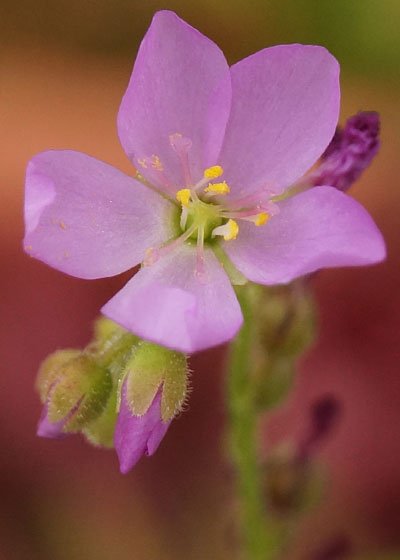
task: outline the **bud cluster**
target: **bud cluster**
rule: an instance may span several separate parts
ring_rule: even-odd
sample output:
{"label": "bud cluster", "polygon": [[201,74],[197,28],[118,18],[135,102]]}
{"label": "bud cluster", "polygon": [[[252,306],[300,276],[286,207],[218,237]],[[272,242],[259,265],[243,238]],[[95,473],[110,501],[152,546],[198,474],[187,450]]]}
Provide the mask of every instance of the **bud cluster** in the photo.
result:
{"label": "bud cluster", "polygon": [[72,433],[81,432],[92,444],[108,447],[115,446],[120,462],[121,472],[128,472],[144,454],[150,455],[155,452],[175,415],[179,413],[186,397],[188,369],[186,356],[182,354],[140,339],[108,319],[102,318],[96,322],[94,338],[83,350],[71,349],[60,350],[50,355],[42,364],[37,377],[36,386],[44,406],[37,433],[40,437],[60,438]]}

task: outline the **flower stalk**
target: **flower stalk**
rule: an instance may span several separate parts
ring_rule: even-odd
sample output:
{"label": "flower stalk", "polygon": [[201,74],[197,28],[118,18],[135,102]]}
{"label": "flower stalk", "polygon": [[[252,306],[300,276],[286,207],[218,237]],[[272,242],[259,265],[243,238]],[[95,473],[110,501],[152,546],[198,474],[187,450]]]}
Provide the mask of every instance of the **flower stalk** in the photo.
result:
{"label": "flower stalk", "polygon": [[242,289],[239,298],[244,318],[244,324],[232,345],[228,391],[228,402],[230,418],[230,446],[231,456],[236,472],[236,489],[241,510],[241,522],[245,547],[251,560],[266,560],[269,547],[269,541],[264,521],[264,504],[262,503],[261,480],[256,448],[255,435],[257,417],[256,394],[256,385],[252,383],[249,375],[251,375],[250,360],[253,334],[252,309],[248,292]]}
{"label": "flower stalk", "polygon": [[240,521],[246,560],[268,560],[276,557],[282,547],[285,531],[282,520],[276,518],[268,506],[270,498],[266,493],[265,471],[262,467],[257,444],[258,421],[260,412],[270,409],[288,392],[298,356],[311,341],[314,321],[311,302],[303,286],[292,285],[277,291],[248,284],[237,289],[237,294],[244,317],[244,323],[231,348],[228,383],[229,434],[231,458],[236,472],[236,490],[239,502]]}

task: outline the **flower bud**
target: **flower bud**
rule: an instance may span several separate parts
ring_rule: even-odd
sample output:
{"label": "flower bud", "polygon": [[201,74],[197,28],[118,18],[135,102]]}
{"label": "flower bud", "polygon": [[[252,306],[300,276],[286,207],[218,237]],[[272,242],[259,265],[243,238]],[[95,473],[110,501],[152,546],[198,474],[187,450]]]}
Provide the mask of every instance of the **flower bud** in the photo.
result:
{"label": "flower bud", "polygon": [[309,411],[309,421],[304,434],[297,442],[285,442],[277,446],[268,457],[265,463],[265,491],[266,497],[272,510],[279,514],[286,514],[298,511],[315,504],[320,496],[325,477],[319,466],[314,460],[315,454],[332,433],[341,414],[341,403],[335,396],[328,394],[320,397],[311,404]]}
{"label": "flower bud", "polygon": [[303,283],[299,281],[288,286],[280,287],[261,287],[253,285],[250,287],[257,303],[253,316],[255,337],[252,346],[252,370],[254,378],[257,382],[257,403],[261,411],[277,405],[288,393],[296,370],[296,363],[299,357],[313,340],[315,328],[315,315],[314,304],[311,293]]}
{"label": "flower bud", "polygon": [[310,182],[314,185],[329,185],[345,192],[352,185],[369,165],[378,152],[380,144],[379,139],[379,131],[380,125],[379,114],[375,112],[360,112],[348,119],[343,129],[338,128],[331,142],[322,157],[320,167],[309,175]]}
{"label": "flower bud", "polygon": [[62,366],[64,366],[69,360],[78,356],[81,352],[80,350],[72,349],[65,349],[54,352],[44,360],[39,369],[35,384],[35,387],[40,396],[42,403],[46,402],[50,390],[58,376]]}
{"label": "flower bud", "polygon": [[[95,362],[92,357],[81,352],[57,367],[51,367],[51,362],[48,358],[47,366],[42,369],[41,376],[47,381],[40,383],[44,395],[44,388],[53,380],[47,393],[44,411],[38,429],[38,435],[45,437],[59,437],[60,433],[79,431],[100,414],[106,405],[111,392],[112,384],[111,376],[107,370]],[[60,352],[57,357],[53,356],[53,362],[62,359]],[[42,371],[50,371],[46,376]]]}
{"label": "flower bud", "polygon": [[148,342],[144,342],[140,345],[126,365],[124,378],[121,389],[121,397],[120,408],[117,420],[114,439],[115,446],[119,459],[121,472],[126,473],[134,466],[143,454],[151,455],[156,451],[174,416],[180,411],[187,392],[187,376],[188,372],[186,356]]}
{"label": "flower bud", "polygon": [[342,404],[333,394],[327,394],[318,398],[311,404],[310,413],[309,425],[305,434],[298,444],[298,455],[303,462],[308,460],[326,440],[331,434],[342,412]]}

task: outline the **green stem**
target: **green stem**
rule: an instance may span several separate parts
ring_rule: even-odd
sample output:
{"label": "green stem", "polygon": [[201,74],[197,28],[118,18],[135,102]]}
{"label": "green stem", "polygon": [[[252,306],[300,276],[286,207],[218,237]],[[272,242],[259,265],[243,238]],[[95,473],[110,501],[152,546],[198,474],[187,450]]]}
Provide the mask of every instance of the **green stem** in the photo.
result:
{"label": "green stem", "polygon": [[252,345],[254,334],[253,308],[252,295],[249,286],[245,286],[237,293],[244,317],[243,326],[232,345],[228,386],[228,404],[230,415],[230,444],[232,457],[236,473],[240,512],[245,548],[247,552],[246,558],[250,560],[267,560],[274,555],[274,537],[267,525],[260,472],[259,468],[255,434],[258,414],[256,401],[257,393],[257,383],[252,382],[251,363]]}

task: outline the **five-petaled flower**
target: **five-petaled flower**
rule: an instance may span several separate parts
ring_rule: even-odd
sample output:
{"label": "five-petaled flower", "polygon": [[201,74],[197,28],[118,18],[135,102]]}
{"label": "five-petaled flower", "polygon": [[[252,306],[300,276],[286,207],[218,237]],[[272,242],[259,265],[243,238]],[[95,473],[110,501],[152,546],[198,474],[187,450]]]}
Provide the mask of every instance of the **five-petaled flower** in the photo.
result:
{"label": "five-petaled flower", "polygon": [[26,226],[25,248],[29,253],[61,271],[84,279],[116,275],[142,262],[142,269],[101,309],[105,315],[141,337],[186,353],[223,343],[236,335],[243,318],[232,284],[245,278],[266,285],[284,283],[323,267],[370,264],[384,259],[386,249],[381,235],[368,213],[355,200],[329,186],[318,186],[291,197],[279,197],[310,168],[323,153],[336,130],[339,108],[339,65],[333,56],[322,47],[293,44],[264,49],[229,68],[221,50],[210,40],[169,11],[157,12],[141,45],[133,73],[118,114],[118,132],[123,148],[139,172],[134,179],[98,160],[75,151],[46,151],[31,159],[27,170],[25,214]]}

